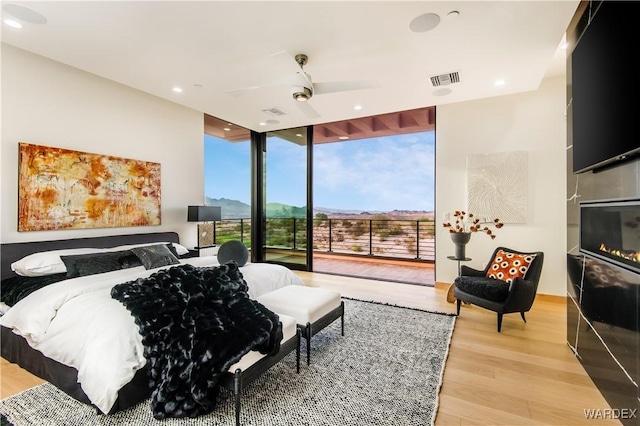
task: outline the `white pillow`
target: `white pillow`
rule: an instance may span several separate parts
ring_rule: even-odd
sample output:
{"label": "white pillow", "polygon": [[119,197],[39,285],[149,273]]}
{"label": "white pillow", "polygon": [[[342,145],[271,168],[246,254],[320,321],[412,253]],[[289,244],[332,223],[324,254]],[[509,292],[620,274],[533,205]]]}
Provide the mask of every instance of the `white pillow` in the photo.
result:
{"label": "white pillow", "polygon": [[105,251],[105,249],[93,248],[78,248],[76,249],[64,249],[33,253],[11,264],[11,269],[18,275],[31,277],[48,275],[66,272],[66,267],[60,256],[63,255],[71,255],[97,253]]}
{"label": "white pillow", "polygon": [[172,243],[178,254],[180,256],[184,255],[189,253],[189,249],[177,243]]}

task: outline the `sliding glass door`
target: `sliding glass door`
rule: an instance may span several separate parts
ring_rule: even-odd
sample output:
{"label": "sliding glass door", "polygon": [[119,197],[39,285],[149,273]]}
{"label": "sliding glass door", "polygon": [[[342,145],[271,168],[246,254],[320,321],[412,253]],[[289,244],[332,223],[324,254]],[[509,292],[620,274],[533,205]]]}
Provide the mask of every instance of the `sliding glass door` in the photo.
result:
{"label": "sliding glass door", "polygon": [[311,186],[309,169],[311,152],[309,140],[310,131],[305,127],[283,130],[267,133],[262,139],[261,183],[259,187],[262,192],[261,197],[262,253],[262,261],[282,264],[293,269],[304,270],[311,270],[311,247],[309,243],[311,234],[310,224],[311,198],[310,190]]}

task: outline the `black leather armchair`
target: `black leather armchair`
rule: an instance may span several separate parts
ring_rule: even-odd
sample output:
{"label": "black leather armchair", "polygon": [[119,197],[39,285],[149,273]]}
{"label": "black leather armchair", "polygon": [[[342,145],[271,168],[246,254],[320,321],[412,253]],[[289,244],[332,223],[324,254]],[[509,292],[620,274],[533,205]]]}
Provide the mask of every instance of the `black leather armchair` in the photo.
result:
{"label": "black leather armchair", "polygon": [[[522,318],[526,323],[525,312],[529,311],[535,298],[543,264],[544,256],[542,252],[521,252],[504,247],[497,247],[494,252],[485,270],[477,270],[464,265],[461,266],[460,277],[456,278],[453,295],[457,300],[457,314],[460,314],[461,303],[465,302],[479,306],[497,313],[497,332],[501,331],[503,314],[520,312]],[[499,250],[511,252],[523,255],[536,255],[523,278],[516,278],[509,284],[504,281],[486,277],[492,262]]]}

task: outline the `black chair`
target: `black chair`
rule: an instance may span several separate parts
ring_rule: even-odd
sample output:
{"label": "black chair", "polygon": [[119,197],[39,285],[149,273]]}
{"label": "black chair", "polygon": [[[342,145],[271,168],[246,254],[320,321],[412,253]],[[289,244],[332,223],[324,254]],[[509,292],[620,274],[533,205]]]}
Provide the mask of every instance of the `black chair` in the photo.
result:
{"label": "black chair", "polygon": [[[497,313],[497,332],[501,331],[503,314],[520,312],[522,318],[526,323],[525,312],[529,311],[535,298],[543,264],[544,256],[542,252],[521,252],[504,247],[497,247],[494,252],[485,270],[478,270],[462,265],[460,271],[460,275],[455,281],[454,296],[457,300],[457,314],[460,314],[461,303],[465,302],[479,306]],[[494,278],[488,278],[487,274],[496,256],[500,250],[517,254],[535,256],[528,268],[523,278],[516,278],[510,283]]]}

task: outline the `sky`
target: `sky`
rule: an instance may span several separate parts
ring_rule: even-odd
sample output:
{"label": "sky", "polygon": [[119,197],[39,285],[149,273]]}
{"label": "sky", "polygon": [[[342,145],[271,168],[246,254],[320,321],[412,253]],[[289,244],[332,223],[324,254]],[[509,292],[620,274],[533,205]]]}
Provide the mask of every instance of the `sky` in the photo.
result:
{"label": "sky", "polygon": [[[314,145],[314,207],[319,207],[346,210],[371,211],[411,210],[434,211],[435,165],[435,131],[409,134]],[[248,142],[232,143],[205,135],[205,194],[211,198],[225,198],[234,199],[250,204],[250,155]],[[306,204],[306,183],[304,178],[306,171],[306,148],[271,136],[267,141],[267,202],[277,202],[300,207]]]}

